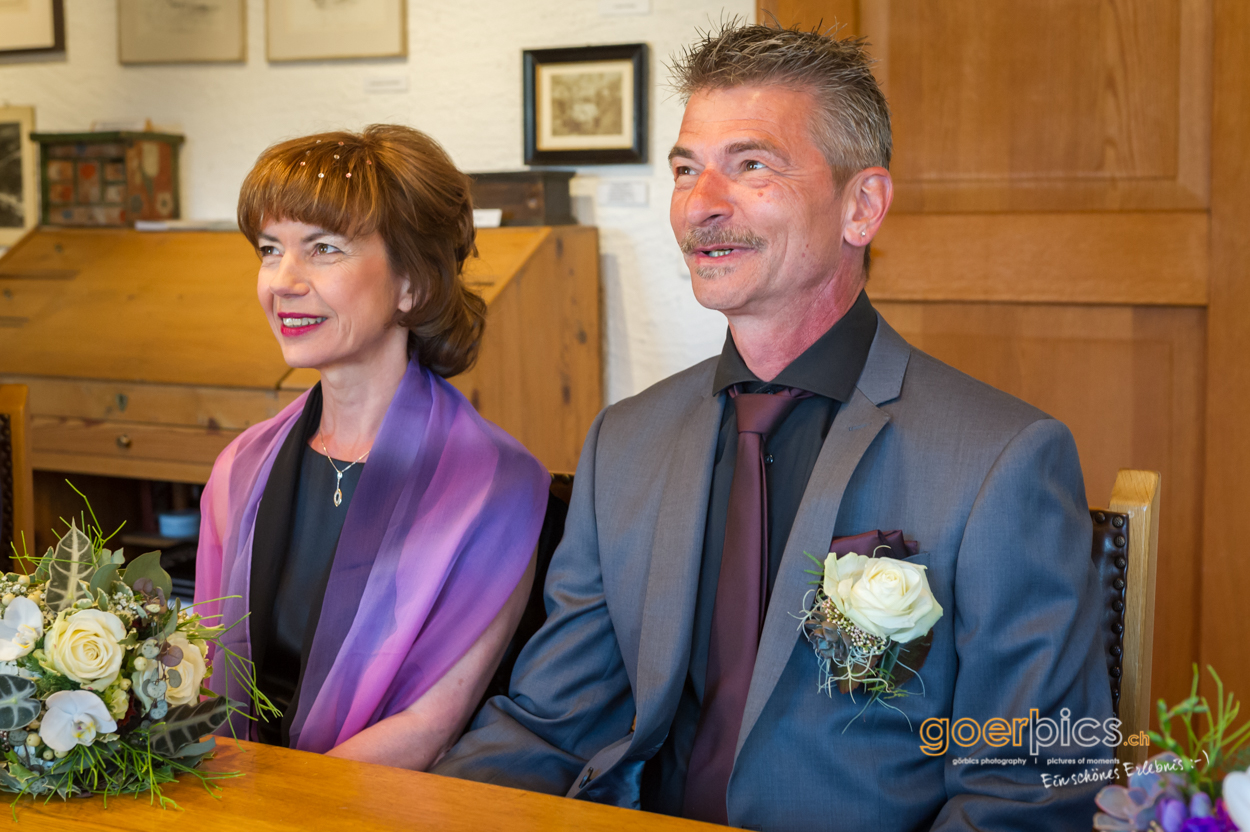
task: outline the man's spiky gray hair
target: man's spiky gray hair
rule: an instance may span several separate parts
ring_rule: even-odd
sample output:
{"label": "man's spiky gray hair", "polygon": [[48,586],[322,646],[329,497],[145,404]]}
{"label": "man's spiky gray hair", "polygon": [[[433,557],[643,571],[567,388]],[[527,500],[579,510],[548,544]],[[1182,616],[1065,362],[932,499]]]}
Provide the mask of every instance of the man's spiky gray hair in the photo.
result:
{"label": "man's spiky gray hair", "polygon": [[840,182],[862,169],[875,166],[888,168],[892,149],[889,108],[870,68],[872,61],[865,49],[865,40],[858,38],[841,39],[820,32],[741,22],[737,17],[721,23],[719,27],[701,33],[701,39],[676,55],[670,67],[674,87],[684,100],[701,91],[760,84],[771,84],[811,91],[821,105],[813,117],[813,134]]}

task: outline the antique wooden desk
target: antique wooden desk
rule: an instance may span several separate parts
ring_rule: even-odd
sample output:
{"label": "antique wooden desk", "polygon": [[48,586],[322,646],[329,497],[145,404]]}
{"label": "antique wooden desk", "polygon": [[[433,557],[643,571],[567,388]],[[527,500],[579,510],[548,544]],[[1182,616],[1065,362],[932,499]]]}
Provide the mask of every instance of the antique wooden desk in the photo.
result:
{"label": "antique wooden desk", "polygon": [[216,771],[242,771],[246,776],[225,781],[216,799],[193,780],[165,787],[166,796],[175,799],[182,811],[153,808],[146,797],[111,799],[106,810],[100,798],[42,803],[24,799],[18,806],[16,830],[136,830],[166,828],[227,832],[327,829],[332,830],[438,830],[477,832],[484,830],[608,832],[714,830],[724,827],[534,793],[338,759],[275,747],[221,740],[217,757],[205,766]]}
{"label": "antique wooden desk", "polygon": [[[34,229],[0,259],[0,381],[29,384],[34,469],[193,483],[205,483],[217,454],[244,428],[270,417],[317,381],[316,371],[292,371],[287,366],[255,298],[257,256],[238,232],[189,231],[144,233],[126,229]],[[600,337],[597,232],[593,227],[482,229],[477,237],[480,254],[466,269],[468,282],[488,303],[487,329],[476,368],[452,381],[484,415],[517,437],[551,470],[573,471],[587,429],[601,406]]]}

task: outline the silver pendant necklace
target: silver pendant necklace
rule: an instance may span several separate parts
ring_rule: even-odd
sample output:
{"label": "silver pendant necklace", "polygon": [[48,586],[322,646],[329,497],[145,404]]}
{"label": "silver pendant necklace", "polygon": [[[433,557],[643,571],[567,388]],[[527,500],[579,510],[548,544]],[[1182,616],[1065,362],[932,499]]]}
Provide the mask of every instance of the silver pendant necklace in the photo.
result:
{"label": "silver pendant necklace", "polygon": [[341,483],[343,475],[352,467],[364,459],[368,455],[369,451],[367,451],[340,471],[335,464],[327,449],[323,438],[321,438],[321,443],[326,457],[336,472],[337,477],[336,484],[336,488],[333,497],[333,503],[336,508],[340,506],[342,502],[342,498]]}

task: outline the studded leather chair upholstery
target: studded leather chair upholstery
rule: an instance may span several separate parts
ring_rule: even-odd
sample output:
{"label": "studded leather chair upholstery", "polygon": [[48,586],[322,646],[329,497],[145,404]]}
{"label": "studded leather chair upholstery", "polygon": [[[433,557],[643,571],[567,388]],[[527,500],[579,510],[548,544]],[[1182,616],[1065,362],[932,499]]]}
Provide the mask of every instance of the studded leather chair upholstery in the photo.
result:
{"label": "studded leather chair upholstery", "polygon": [[[1155,472],[1122,469],[1117,477],[1109,509],[1090,508],[1093,523],[1092,556],[1098,572],[1103,609],[1101,639],[1105,654],[1114,710],[1121,721],[1121,732],[1127,738],[1148,728],[1151,705],[1150,686],[1154,615],[1155,571],[1157,552],[1159,498],[1159,475]],[[1150,748],[1134,745],[1118,748],[1119,759],[1140,764],[1148,755]]]}
{"label": "studded leather chair upholstery", "polygon": [[1092,555],[1099,574],[1103,612],[1102,640],[1105,650],[1114,710],[1118,717],[1120,710],[1121,682],[1123,674],[1123,640],[1125,629],[1125,614],[1126,580],[1128,564],[1128,515],[1100,509],[1090,509],[1094,525]]}

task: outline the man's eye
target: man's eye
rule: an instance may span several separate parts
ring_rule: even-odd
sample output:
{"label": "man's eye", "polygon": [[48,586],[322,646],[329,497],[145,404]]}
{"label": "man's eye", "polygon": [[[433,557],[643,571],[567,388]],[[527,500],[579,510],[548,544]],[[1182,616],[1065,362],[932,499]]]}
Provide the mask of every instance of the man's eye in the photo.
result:
{"label": "man's eye", "polygon": [[695,173],[691,167],[679,165],[674,168],[674,176],[677,177],[689,175]]}
{"label": "man's eye", "polygon": [[763,163],[756,160],[749,160],[744,163],[744,168],[747,170],[762,170],[766,167]]}

